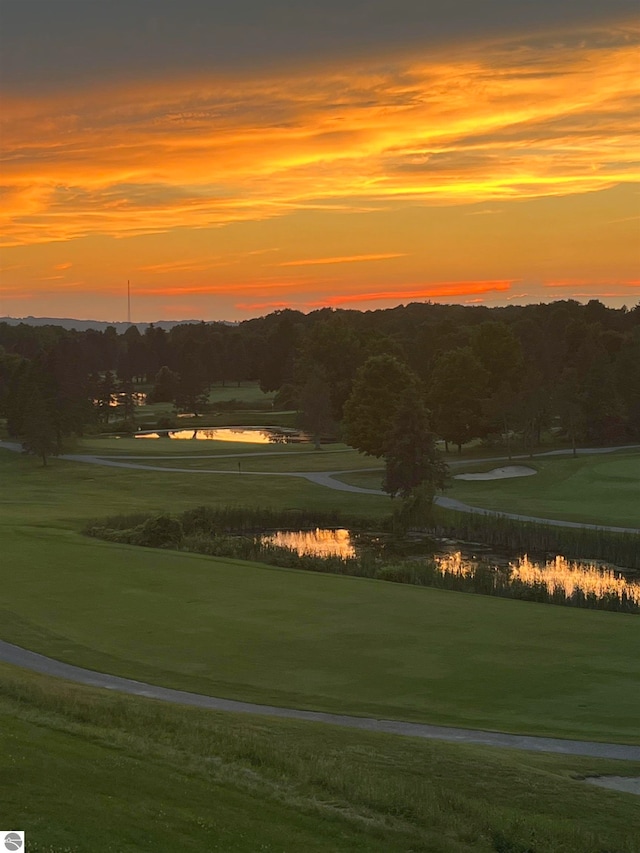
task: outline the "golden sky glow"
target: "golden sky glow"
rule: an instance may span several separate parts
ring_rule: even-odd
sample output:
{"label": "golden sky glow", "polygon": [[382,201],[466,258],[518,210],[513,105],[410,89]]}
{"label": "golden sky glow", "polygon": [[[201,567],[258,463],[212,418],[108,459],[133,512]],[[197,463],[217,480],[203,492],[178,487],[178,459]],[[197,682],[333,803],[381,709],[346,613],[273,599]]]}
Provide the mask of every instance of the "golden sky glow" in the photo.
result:
{"label": "golden sky glow", "polygon": [[359,58],[350,65],[317,65],[264,75],[207,73],[114,82],[36,94],[9,92],[3,102],[0,131],[2,161],[0,221],[3,290],[0,313],[124,319],[126,280],[132,280],[135,320],[186,317],[234,319],[288,306],[309,310],[324,305],[371,308],[422,300],[499,303],[598,298],[613,305],[634,305],[640,297],[638,269],[640,228],[640,106],[639,29],[630,24],[508,39],[403,56]]}

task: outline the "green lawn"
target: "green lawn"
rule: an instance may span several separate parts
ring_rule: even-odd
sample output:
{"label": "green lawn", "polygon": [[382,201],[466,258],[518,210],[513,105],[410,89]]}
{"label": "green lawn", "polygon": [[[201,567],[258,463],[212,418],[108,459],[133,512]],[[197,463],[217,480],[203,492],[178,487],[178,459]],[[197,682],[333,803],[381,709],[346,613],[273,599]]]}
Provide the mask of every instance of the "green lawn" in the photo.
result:
{"label": "green lawn", "polygon": [[25,828],[30,853],[77,853],[207,851],[226,853],[326,853],[525,853],[632,853],[639,850],[636,830],[640,819],[639,798],[590,786],[580,780],[594,774],[639,775],[640,764],[527,753],[372,734],[313,724],[203,711],[98,691],[0,666],[0,750],[5,770],[0,777],[0,809],[6,826]]}
{"label": "green lawn", "polygon": [[[526,464],[539,472],[534,476],[493,481],[467,481],[453,480],[447,494],[464,502],[500,511],[528,514],[533,516],[640,528],[640,450],[612,454],[525,460],[519,460],[513,464]],[[468,471],[490,470],[496,463],[481,466],[469,466]]]}
{"label": "green lawn", "polygon": [[[148,464],[169,469],[176,468],[228,470],[236,473],[240,462],[242,472],[288,472],[311,471],[331,471],[342,469],[368,468],[372,466],[372,459],[354,451],[343,451],[333,452],[329,450],[318,452],[308,449],[299,453],[282,455],[272,444],[271,454],[266,452],[258,456],[244,456],[240,455],[229,458],[205,458],[201,456],[171,459],[150,459]],[[242,445],[242,450],[236,451],[240,454],[252,453],[248,445]],[[136,460],[137,464],[145,464],[144,460]]]}
{"label": "green lawn", "polygon": [[241,382],[239,387],[236,383],[229,383],[224,386],[220,385],[215,385],[210,388],[208,399],[210,403],[223,402],[233,400],[240,401],[244,403],[255,403],[259,404],[272,403],[275,393],[273,392],[263,392],[257,382]]}
{"label": "green lawn", "polygon": [[[446,495],[468,504],[502,512],[508,512],[541,517],[608,525],[640,528],[640,450],[617,452],[613,454],[525,459],[515,460],[511,463],[504,460],[486,463],[478,463],[470,460],[467,465],[456,462],[453,473],[489,471],[499,465],[526,465],[539,471],[535,476],[489,481],[471,481],[451,480]],[[359,472],[340,475],[338,479],[353,485],[369,488],[381,488],[382,470],[378,472]]]}
{"label": "green lawn", "polygon": [[640,705],[640,670],[636,617],[531,604],[346,577],[301,572],[196,555],[111,544],[83,537],[76,531],[86,520],[120,511],[182,509],[202,503],[331,508],[374,515],[387,512],[388,498],[335,492],[295,478],[232,477],[121,470],[57,461],[44,470],[36,461],[3,451],[0,456],[3,507],[1,527],[3,566],[0,637],[77,664],[143,680],[218,695],[284,705],[514,731],[639,742],[636,711]]}
{"label": "green lawn", "polygon": [[[346,474],[340,474],[336,475],[335,479],[356,486],[364,488],[381,490],[384,473],[384,469],[382,464],[378,470],[357,472],[350,472]],[[377,460],[371,460],[371,467],[375,466]]]}

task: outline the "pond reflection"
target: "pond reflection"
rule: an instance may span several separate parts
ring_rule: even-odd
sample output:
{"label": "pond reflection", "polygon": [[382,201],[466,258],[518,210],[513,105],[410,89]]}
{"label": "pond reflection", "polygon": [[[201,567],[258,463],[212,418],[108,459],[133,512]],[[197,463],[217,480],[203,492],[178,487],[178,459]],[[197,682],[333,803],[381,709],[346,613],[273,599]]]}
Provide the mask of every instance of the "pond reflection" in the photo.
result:
{"label": "pond reflection", "polygon": [[[570,560],[560,555],[550,559],[533,559],[526,555],[513,559],[495,554],[479,557],[468,551],[457,549],[430,553],[421,557],[402,561],[402,565],[417,567],[421,564],[426,575],[421,582],[454,590],[522,598],[553,603],[593,606],[593,602],[602,602],[605,609],[619,609],[632,612],[640,608],[640,575],[626,574],[618,569],[591,561]],[[327,529],[317,528],[313,530],[282,530],[263,535],[259,538],[263,545],[287,548],[302,556],[357,558],[381,540],[379,536],[356,535],[347,529]],[[385,550],[373,549],[378,555]]]}
{"label": "pond reflection", "polygon": [[283,444],[300,443],[305,443],[309,441],[309,437],[305,434],[296,430],[291,430],[271,428],[262,428],[226,427],[222,428],[212,427],[193,428],[170,430],[162,430],[151,432],[139,432],[134,437],[138,439],[156,439],[162,436],[178,440],[209,440],[256,444],[264,444],[279,443]]}
{"label": "pond reflection", "polygon": [[478,561],[465,556],[460,550],[452,553],[434,555],[434,561],[441,575],[451,575],[463,578],[475,578],[481,573],[486,577],[488,569],[491,573],[494,588],[505,583],[509,585],[521,584],[532,589],[543,588],[550,596],[570,599],[578,595],[602,600],[610,598],[640,606],[640,579],[636,580],[613,568],[588,561],[571,561],[560,555],[548,560],[534,560],[526,555],[508,563],[506,567],[497,562]]}
{"label": "pond reflection", "polygon": [[325,557],[330,556],[336,556],[346,559],[356,557],[356,550],[351,538],[350,530],[342,529],[324,529],[316,528],[315,530],[303,531],[281,531],[261,537],[262,544],[285,548],[295,551],[301,556],[308,555]]}

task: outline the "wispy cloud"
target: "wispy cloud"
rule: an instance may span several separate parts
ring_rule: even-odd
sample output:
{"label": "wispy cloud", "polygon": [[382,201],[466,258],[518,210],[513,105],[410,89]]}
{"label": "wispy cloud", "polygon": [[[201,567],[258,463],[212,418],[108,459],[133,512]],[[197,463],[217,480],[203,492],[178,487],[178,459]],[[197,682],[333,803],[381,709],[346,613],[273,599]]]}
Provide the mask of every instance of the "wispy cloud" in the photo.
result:
{"label": "wispy cloud", "polygon": [[206,77],[107,87],[87,93],[6,99],[2,114],[3,174],[1,229],[6,246],[68,240],[95,234],[128,236],[263,220],[306,210],[391,210],[410,205],[452,205],[567,195],[604,189],[640,177],[635,141],[640,127],[637,29],[630,27],[558,35],[551,51],[547,42],[522,40],[468,48],[457,62],[409,58],[356,64],[339,73],[329,70],[250,79]]}
{"label": "wispy cloud", "polygon": [[361,303],[392,301],[397,303],[447,297],[454,298],[470,295],[493,292],[505,293],[511,289],[513,282],[509,280],[493,280],[489,281],[461,281],[426,284],[418,288],[368,292],[354,292],[328,296],[323,299],[310,301],[306,304],[312,307],[318,307],[326,305],[335,307],[352,303]]}
{"label": "wispy cloud", "polygon": [[158,274],[170,274],[186,272],[202,271],[221,266],[228,266],[233,260],[229,258],[216,257],[212,258],[195,260],[177,260],[139,266],[136,271],[143,273]]}
{"label": "wispy cloud", "polygon": [[291,267],[332,264],[338,264],[368,262],[386,260],[404,257],[407,257],[407,253],[386,253],[384,254],[357,255],[336,257],[296,260],[279,263],[278,266],[283,267]]}

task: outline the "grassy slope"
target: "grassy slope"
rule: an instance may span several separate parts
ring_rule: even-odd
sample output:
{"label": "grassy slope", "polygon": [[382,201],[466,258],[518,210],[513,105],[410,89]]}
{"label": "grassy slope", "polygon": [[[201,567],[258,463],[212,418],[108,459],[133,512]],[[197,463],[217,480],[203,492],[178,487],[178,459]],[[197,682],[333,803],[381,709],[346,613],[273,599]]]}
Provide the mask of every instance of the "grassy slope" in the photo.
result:
{"label": "grassy slope", "polygon": [[640,704],[640,664],[635,616],[565,609],[349,578],[290,571],[199,556],[114,545],[85,538],[75,532],[84,519],[112,512],[246,501],[279,506],[342,506],[349,511],[384,512],[385,498],[337,493],[289,478],[223,478],[129,471],[58,462],[44,471],[34,460],[0,453],[1,481],[4,485],[3,528],[2,637],[80,665],[202,692],[267,702],[490,728],[638,742],[637,708]]}
{"label": "grassy slope", "polygon": [[179,850],[236,853],[306,851],[416,853],[487,853],[498,850],[513,853],[600,853],[605,850],[631,853],[639,849],[634,829],[640,820],[640,801],[631,795],[593,788],[577,780],[593,774],[639,774],[640,765],[454,745],[342,730],[338,728],[185,709],[72,685],[0,666],[0,750],[10,771],[0,775],[0,809],[7,825],[25,828],[31,853],[93,853]]}

